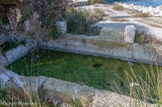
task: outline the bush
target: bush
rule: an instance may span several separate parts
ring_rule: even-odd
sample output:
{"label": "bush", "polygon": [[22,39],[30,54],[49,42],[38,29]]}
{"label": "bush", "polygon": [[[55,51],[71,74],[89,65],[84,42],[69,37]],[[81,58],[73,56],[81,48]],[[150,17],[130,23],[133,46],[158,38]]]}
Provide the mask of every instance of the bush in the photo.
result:
{"label": "bush", "polygon": [[76,10],[73,8],[69,8],[71,9],[68,9],[66,18],[67,20],[67,25],[68,25],[67,27],[68,33],[77,34],[98,35],[99,31],[99,29],[95,27],[91,27],[91,25],[97,22],[103,18],[103,12],[97,9],[94,11],[96,11],[95,13],[85,10]]}
{"label": "bush", "polygon": [[117,5],[114,5],[112,9],[119,11],[123,11],[123,6],[119,5],[115,4]]}
{"label": "bush", "polygon": [[[27,15],[25,16],[29,16],[29,19],[33,29],[31,29],[31,31],[33,35],[33,30],[36,34],[38,33],[43,36],[51,35],[55,38],[57,37],[59,33],[58,30],[55,25],[56,21],[61,20],[63,20],[65,16],[67,4],[67,0],[32,0],[25,0],[26,12]],[[40,32],[42,33],[39,33]]]}

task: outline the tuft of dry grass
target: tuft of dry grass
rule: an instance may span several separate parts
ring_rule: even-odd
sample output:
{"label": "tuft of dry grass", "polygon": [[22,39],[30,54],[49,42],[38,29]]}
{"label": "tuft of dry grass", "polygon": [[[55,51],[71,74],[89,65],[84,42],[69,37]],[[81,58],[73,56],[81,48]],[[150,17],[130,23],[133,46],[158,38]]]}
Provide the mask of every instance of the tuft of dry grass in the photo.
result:
{"label": "tuft of dry grass", "polygon": [[155,24],[147,22],[140,20],[135,20],[137,21],[147,25],[152,26],[150,27],[162,28],[162,26]]}
{"label": "tuft of dry grass", "polygon": [[132,16],[139,17],[149,17],[148,13],[138,13]]}
{"label": "tuft of dry grass", "polygon": [[129,20],[121,18],[111,18],[111,21],[118,22],[128,22]]}
{"label": "tuft of dry grass", "polygon": [[118,11],[123,11],[124,7],[123,9],[123,6],[119,5],[115,5],[111,8]]}
{"label": "tuft of dry grass", "polygon": [[[142,63],[141,65],[143,68],[144,72],[146,76],[144,77],[142,77],[138,75],[136,75],[134,70],[133,70],[131,65],[129,64],[131,72],[129,72],[125,70],[125,75],[128,77],[124,79],[126,80],[122,80],[121,78],[120,76],[116,74],[117,77],[123,81],[124,84],[126,84],[126,87],[128,87],[130,92],[130,96],[138,100],[136,104],[137,106],[141,107],[145,106],[142,104],[141,106],[140,102],[143,101],[148,103],[155,104],[155,106],[160,107],[162,106],[160,106],[162,103],[162,83],[161,79],[162,69],[156,65],[156,68],[153,68],[153,65],[150,65],[150,67],[145,67]],[[121,89],[117,88],[121,93],[122,94],[123,94],[120,90]],[[156,60],[155,61],[156,63]]]}

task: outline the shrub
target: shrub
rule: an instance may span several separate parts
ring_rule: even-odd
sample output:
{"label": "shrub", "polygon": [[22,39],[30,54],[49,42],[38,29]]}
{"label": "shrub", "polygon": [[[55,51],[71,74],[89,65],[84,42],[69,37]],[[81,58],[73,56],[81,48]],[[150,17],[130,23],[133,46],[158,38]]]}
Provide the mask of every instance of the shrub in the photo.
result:
{"label": "shrub", "polygon": [[119,5],[118,5],[117,4],[113,6],[112,9],[119,11],[123,11],[123,6]]}
{"label": "shrub", "polygon": [[24,2],[26,10],[25,14],[23,14],[23,18],[22,21],[29,20],[31,25],[31,27],[29,32],[32,36],[33,34],[33,33],[37,35],[41,35],[43,37],[47,38],[48,35],[53,36],[55,38],[60,34],[56,26],[55,25],[56,21],[61,20],[63,20],[65,16],[67,4],[68,4],[67,0],[24,0]]}
{"label": "shrub", "polygon": [[76,10],[73,8],[69,8],[71,9],[68,9],[66,18],[67,20],[67,25],[68,25],[67,27],[68,33],[77,34],[87,34],[96,35],[96,33],[98,34],[99,29],[95,27],[91,27],[91,25],[97,22],[103,18],[103,12],[97,9],[94,11],[96,11],[95,13],[85,10]]}
{"label": "shrub", "polygon": [[135,42],[138,43],[144,43],[145,37],[145,35],[141,33],[137,33],[135,37]]}

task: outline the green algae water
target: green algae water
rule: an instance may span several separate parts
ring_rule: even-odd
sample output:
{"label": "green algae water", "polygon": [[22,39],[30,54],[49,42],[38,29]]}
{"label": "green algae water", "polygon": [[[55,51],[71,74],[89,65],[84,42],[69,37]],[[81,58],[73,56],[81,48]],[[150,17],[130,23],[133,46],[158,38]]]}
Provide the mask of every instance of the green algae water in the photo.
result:
{"label": "green algae water", "polygon": [[[110,58],[98,57],[99,56],[84,55],[65,52],[54,51],[44,50],[38,50],[22,58],[11,65],[7,68],[21,75],[28,76],[45,76],[59,79],[78,83],[82,85],[86,85],[99,89],[112,91],[117,92],[121,94],[129,95],[129,86],[130,82],[137,82],[136,78],[143,78],[142,79],[147,81],[147,78],[146,73],[150,73],[151,75],[151,71],[154,71],[155,77],[156,79],[157,75],[156,70],[156,66],[148,65],[149,64],[134,63],[130,63],[129,65],[128,61],[124,61]],[[133,77],[134,73],[137,77]],[[131,78],[128,77],[131,76]],[[128,74],[130,75],[125,75]]]}

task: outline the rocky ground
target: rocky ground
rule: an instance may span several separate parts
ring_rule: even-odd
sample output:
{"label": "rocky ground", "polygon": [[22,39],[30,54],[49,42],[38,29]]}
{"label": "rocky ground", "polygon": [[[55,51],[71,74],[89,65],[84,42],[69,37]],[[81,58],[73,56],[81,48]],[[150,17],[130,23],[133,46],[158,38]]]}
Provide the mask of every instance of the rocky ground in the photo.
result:
{"label": "rocky ground", "polygon": [[103,27],[108,27],[114,29],[119,29],[124,30],[127,25],[133,25],[135,26],[137,31],[139,32],[143,32],[149,34],[147,35],[152,35],[154,37],[158,40],[162,40],[162,18],[160,17],[142,16],[138,16],[139,14],[139,12],[131,10],[125,9],[124,9],[120,11],[114,10],[113,7],[115,5],[101,4],[97,4],[93,5],[83,6],[79,7],[79,9],[85,9],[93,11],[96,9],[100,9],[100,10],[104,11],[104,16],[103,20],[95,24],[94,25],[94,26]]}

